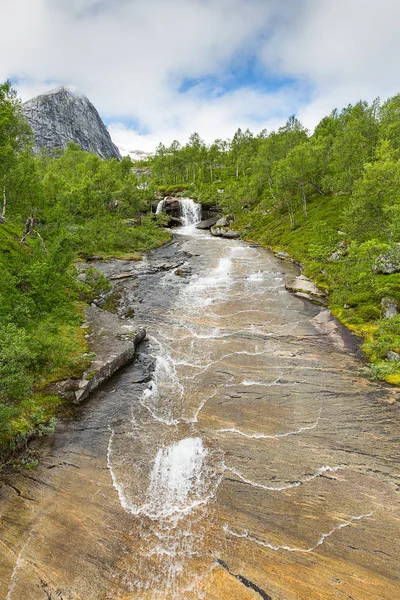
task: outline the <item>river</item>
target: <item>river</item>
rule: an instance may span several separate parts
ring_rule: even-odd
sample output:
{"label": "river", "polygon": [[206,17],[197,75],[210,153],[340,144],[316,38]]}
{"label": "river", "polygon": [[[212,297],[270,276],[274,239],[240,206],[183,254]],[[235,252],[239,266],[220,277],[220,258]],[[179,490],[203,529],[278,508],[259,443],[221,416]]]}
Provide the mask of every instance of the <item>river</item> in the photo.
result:
{"label": "river", "polygon": [[[266,599],[281,600],[345,599],[350,600],[396,600],[399,596],[399,577],[398,446],[398,391],[367,379],[353,340],[325,310],[293,295],[284,288],[285,278],[297,273],[297,268],[256,245],[213,237],[190,227],[183,228],[170,245],[152,252],[138,267],[137,277],[124,282],[125,301],[135,309],[135,321],[148,329],[148,341],[141,346],[138,357],[60,424],[55,435],[33,443],[41,458],[38,467],[7,476],[0,491],[0,597],[9,600],[106,600],[198,600]],[[151,269],[152,263],[178,258],[186,261],[180,277],[173,270]],[[115,262],[100,266],[103,270],[127,267]]]}

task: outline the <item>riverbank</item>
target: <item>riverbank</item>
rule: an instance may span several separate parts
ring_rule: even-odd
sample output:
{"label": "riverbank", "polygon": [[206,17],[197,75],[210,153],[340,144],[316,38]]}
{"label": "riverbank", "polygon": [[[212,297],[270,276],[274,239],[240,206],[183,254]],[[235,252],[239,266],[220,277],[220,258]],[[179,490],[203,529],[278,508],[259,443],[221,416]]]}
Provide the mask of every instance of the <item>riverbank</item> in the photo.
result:
{"label": "riverbank", "polygon": [[[364,340],[362,348],[370,362],[370,373],[373,378],[384,380],[393,385],[400,385],[400,359],[396,358],[400,348],[400,317],[396,314],[400,307],[400,273],[385,274],[376,272],[375,265],[380,256],[385,253],[385,245],[364,244],[360,246],[350,241],[343,229],[343,215],[350,200],[345,196],[338,196],[321,203],[319,199],[309,203],[307,217],[299,209],[295,214],[296,227],[291,227],[286,215],[272,209],[265,214],[258,209],[237,216],[235,228],[240,231],[245,239],[257,242],[277,253],[287,253],[298,264],[302,265],[302,272],[326,291],[331,311],[346,327]],[[385,316],[387,302],[394,307],[389,317]]]}

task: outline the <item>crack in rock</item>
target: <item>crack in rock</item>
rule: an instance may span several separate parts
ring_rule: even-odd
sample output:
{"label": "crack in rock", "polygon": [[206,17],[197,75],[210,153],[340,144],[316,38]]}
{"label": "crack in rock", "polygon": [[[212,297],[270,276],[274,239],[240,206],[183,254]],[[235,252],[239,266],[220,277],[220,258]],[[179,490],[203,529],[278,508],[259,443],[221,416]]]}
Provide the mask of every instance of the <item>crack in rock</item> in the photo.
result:
{"label": "crack in rock", "polygon": [[12,489],[17,495],[19,497],[20,497],[25,500],[31,501],[35,501],[35,499],[24,495],[22,491],[18,488],[12,484],[8,482],[4,482],[5,484],[6,485]]}
{"label": "crack in rock", "polygon": [[256,584],[247,578],[240,574],[236,574],[232,572],[226,563],[220,559],[215,558],[215,562],[227,571],[230,575],[234,577],[241,583],[246,587],[256,592],[264,600],[272,600],[271,596],[270,596],[261,588]]}

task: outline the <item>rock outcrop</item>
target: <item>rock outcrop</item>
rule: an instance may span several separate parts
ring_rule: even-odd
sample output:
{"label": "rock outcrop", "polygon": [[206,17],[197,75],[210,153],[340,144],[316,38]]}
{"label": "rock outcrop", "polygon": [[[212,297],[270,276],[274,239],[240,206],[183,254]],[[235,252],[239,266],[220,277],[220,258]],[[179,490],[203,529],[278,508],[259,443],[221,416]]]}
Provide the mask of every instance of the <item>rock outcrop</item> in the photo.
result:
{"label": "rock outcrop", "polygon": [[293,293],[297,296],[311,301],[316,304],[323,305],[327,305],[326,293],[323,289],[318,287],[314,282],[307,277],[303,275],[298,276],[290,279],[285,283],[285,288],[289,291]]}
{"label": "rock outcrop", "polygon": [[88,336],[90,349],[94,356],[92,363],[80,380],[70,379],[53,385],[53,392],[74,403],[79,403],[83,401],[105,381],[111,377],[114,373],[133,360],[136,349],[146,336],[146,331],[142,329],[136,330],[133,325],[126,321],[122,321],[118,316],[96,307],[92,306],[86,308],[86,327],[89,331]]}
{"label": "rock outcrop", "polygon": [[23,112],[33,131],[35,140],[34,151],[38,152],[42,149],[66,148],[69,141],[76,142],[83,150],[94,153],[103,158],[115,158],[121,161],[121,156],[117,147],[113,143],[108,131],[96,109],[86,96],[75,92],[65,87],[60,87],[29,100],[23,106]]}

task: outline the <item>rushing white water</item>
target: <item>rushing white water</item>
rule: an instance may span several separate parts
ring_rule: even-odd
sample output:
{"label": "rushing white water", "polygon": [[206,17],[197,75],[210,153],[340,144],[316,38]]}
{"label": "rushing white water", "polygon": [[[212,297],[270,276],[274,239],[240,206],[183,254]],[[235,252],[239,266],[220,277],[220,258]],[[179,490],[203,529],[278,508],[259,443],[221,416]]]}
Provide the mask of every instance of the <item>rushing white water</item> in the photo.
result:
{"label": "rushing white water", "polygon": [[201,219],[201,205],[195,202],[189,198],[181,198],[179,201],[181,209],[182,218],[184,226],[196,225]]}
{"label": "rushing white water", "polygon": [[147,494],[146,514],[154,518],[163,518],[182,513],[186,513],[202,502],[203,482],[203,466],[207,453],[201,438],[186,438],[165,448],[160,448],[157,453],[151,474],[150,483]]}

